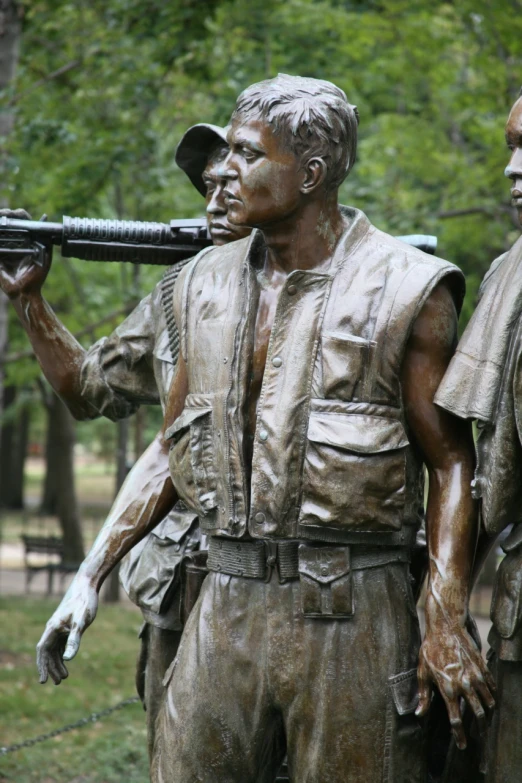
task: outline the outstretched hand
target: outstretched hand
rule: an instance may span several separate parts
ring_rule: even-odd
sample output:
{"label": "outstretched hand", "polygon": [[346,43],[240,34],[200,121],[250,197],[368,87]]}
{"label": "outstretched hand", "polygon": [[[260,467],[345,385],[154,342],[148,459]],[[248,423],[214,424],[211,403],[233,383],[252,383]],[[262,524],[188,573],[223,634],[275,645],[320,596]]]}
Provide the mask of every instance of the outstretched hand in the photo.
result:
{"label": "outstretched hand", "polygon": [[476,718],[482,734],[486,729],[486,712],[494,708],[495,682],[477,645],[466,629],[459,625],[451,624],[436,600],[429,593],[426,602],[426,636],[422,645],[418,670],[419,688],[419,705],[416,712],[418,716],[426,714],[429,708],[433,682],[437,685],[447,707],[450,722],[457,746],[463,750],[466,746],[466,739],[462,723],[461,706],[461,698],[465,699]]}
{"label": "outstretched hand", "polygon": [[46,625],[45,630],[37,646],[37,665],[41,684],[45,683],[49,676],[57,686],[64,679],[68,677],[68,671],[64,663],[74,658],[78,651],[82,634],[93,621],[96,615],[98,606],[98,594],[94,586],[76,577],[60,604]]}
{"label": "outstretched hand", "polygon": [[[0,287],[10,299],[14,299],[23,294],[35,293],[40,291],[49,272],[52,260],[52,249],[45,252],[43,265],[37,264],[26,258],[18,264],[6,266],[0,263]],[[0,217],[4,217],[22,220],[31,220],[30,214],[22,209],[0,209]]]}

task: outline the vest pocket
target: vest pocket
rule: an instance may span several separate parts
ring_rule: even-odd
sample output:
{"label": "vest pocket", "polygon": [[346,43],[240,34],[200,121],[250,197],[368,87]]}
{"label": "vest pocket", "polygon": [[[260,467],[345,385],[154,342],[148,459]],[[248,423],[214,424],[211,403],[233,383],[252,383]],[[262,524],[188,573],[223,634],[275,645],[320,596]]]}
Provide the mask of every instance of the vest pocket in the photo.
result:
{"label": "vest pocket", "polygon": [[299,522],[301,526],[329,527],[341,531],[382,531],[399,530],[402,525],[406,488],[406,450],[408,440],[397,409],[363,403],[345,403],[314,399],[309,421],[303,476],[303,491]]}
{"label": "vest pocket", "polygon": [[367,376],[371,365],[371,360],[375,346],[375,342],[366,340],[355,335],[351,335],[339,332],[323,332],[321,339],[323,393],[325,398],[350,401],[359,398],[364,397],[368,380]]}
{"label": "vest pocket", "polygon": [[212,407],[192,407],[186,406],[182,413],[164,435],[170,441],[169,466],[174,485],[180,497],[189,508],[193,509],[203,516],[217,506],[212,425]]}

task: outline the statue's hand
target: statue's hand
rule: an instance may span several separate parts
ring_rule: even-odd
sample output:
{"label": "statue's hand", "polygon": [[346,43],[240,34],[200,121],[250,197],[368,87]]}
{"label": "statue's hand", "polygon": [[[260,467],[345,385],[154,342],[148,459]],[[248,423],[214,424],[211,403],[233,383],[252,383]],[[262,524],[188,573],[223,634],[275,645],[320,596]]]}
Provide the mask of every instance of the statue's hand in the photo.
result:
{"label": "statue's hand", "polygon": [[[41,266],[30,261],[24,260],[15,265],[8,265],[0,264],[0,287],[10,299],[14,299],[23,294],[28,295],[40,292],[42,287],[49,272],[52,260],[52,248],[45,252],[43,265]],[[0,216],[22,220],[31,220],[30,214],[22,209],[11,210],[7,209],[0,209]]]}
{"label": "statue's hand", "polygon": [[45,683],[50,675],[53,682],[57,685],[69,675],[63,660],[72,660],[78,651],[82,634],[93,621],[96,615],[98,606],[98,593],[93,585],[77,576],[58,607],[46,625],[45,630],[37,646],[37,664],[41,684]]}
{"label": "statue's hand", "polygon": [[494,706],[495,683],[475,642],[466,629],[459,624],[451,623],[444,611],[433,597],[429,593],[426,602],[426,635],[421,648],[418,671],[419,687],[419,705],[416,713],[423,716],[428,711],[431,699],[432,682],[436,684],[445,702],[454,736],[458,747],[463,750],[466,746],[466,739],[462,724],[461,699],[465,699],[477,719],[481,733],[486,729],[486,710],[491,710]]}

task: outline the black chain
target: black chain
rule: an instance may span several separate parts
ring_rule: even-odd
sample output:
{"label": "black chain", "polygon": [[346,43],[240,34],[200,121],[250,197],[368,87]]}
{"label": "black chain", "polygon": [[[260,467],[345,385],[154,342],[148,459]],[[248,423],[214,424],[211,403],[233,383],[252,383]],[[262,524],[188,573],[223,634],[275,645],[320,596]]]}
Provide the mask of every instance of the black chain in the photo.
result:
{"label": "black chain", "polygon": [[28,747],[47,740],[67,732],[98,721],[114,712],[139,701],[139,696],[133,696],[122,701],[114,706],[92,714],[75,722],[58,729],[25,741],[4,747],[0,747],[0,756]]}

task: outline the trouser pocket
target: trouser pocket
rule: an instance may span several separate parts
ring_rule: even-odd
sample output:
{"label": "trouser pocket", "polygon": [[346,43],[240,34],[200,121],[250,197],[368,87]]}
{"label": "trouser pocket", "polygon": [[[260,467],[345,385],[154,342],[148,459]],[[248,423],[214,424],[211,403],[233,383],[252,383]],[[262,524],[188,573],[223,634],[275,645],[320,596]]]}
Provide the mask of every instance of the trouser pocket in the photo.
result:
{"label": "trouser pocket", "polygon": [[208,554],[206,551],[192,552],[184,558],[182,566],[181,595],[181,621],[184,626],[199,596],[204,580],[208,574],[207,561]]}
{"label": "trouser pocket", "polygon": [[418,691],[417,669],[412,669],[389,678],[389,686],[390,694],[386,717],[385,744],[386,749],[384,761],[383,779],[384,783],[422,783],[426,780],[425,738],[422,721],[414,714],[419,702]]}
{"label": "trouser pocket", "polygon": [[329,546],[309,544],[299,544],[298,567],[299,572],[302,612],[305,617],[342,619],[352,617],[354,613],[354,601],[352,572],[350,564],[350,548],[346,546]]}

